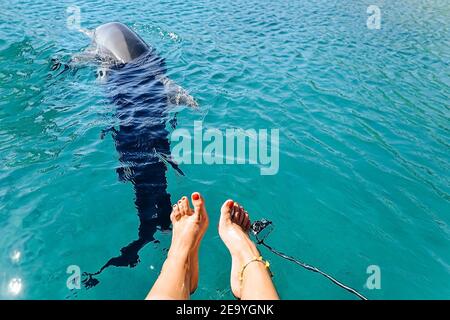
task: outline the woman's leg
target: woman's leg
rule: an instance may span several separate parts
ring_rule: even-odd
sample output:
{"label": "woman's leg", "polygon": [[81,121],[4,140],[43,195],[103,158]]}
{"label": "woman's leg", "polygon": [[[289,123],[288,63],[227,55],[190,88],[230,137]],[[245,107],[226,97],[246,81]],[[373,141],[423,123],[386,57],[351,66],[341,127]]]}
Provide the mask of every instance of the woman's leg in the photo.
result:
{"label": "woman's leg", "polygon": [[248,213],[239,204],[235,203],[231,200],[227,200],[223,205],[221,209],[221,215],[219,225],[219,233],[221,238],[229,250],[232,258],[232,264],[230,281],[232,290],[234,296],[243,300],[260,300],[279,299],[278,295],[272,281],[269,271],[263,262],[257,261],[252,261],[261,256],[255,245],[250,239],[248,233],[250,226],[250,221]]}
{"label": "woman's leg", "polygon": [[172,242],[168,254],[167,258],[163,265],[161,272],[159,276],[146,298],[147,299],[188,299],[197,286],[198,278],[198,251],[200,243],[208,225],[208,218],[204,203],[204,199],[198,192],[192,193],[192,203],[195,209],[191,209],[187,198],[183,197],[173,206],[173,210],[171,214],[171,219],[173,226]]}

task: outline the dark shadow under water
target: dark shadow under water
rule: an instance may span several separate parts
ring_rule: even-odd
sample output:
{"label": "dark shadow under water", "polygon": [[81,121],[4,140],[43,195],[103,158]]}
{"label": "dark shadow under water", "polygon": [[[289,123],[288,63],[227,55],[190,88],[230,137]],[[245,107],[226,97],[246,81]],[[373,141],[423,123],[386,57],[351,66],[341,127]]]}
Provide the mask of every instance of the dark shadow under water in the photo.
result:
{"label": "dark shadow under water", "polygon": [[[135,194],[135,203],[139,219],[138,238],[122,248],[119,255],[110,259],[96,273],[84,273],[83,284],[87,287],[95,286],[99,281],[94,277],[110,266],[121,267],[134,267],[139,261],[139,252],[146,244],[155,240],[154,235],[157,230],[170,230],[170,221],[171,205],[170,196],[167,192],[167,181],[166,176],[167,162],[162,159],[170,159],[169,133],[166,127],[168,102],[164,87],[158,77],[165,74],[165,62],[153,50],[143,56],[129,63],[116,67],[109,71],[105,85],[106,92],[111,101],[116,107],[116,114],[119,124],[118,128],[110,128],[120,160],[120,166],[117,170],[120,181],[133,183]],[[177,171],[181,172],[175,164],[171,163]]]}

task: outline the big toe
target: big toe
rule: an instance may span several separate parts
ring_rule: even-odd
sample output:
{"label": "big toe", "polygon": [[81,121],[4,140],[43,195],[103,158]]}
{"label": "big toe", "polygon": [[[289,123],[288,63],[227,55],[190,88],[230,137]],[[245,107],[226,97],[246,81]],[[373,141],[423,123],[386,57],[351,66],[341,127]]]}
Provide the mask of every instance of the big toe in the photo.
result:
{"label": "big toe", "polygon": [[221,208],[221,213],[219,225],[221,225],[225,223],[231,223],[231,219],[232,209],[234,205],[234,201],[230,199],[226,201],[225,201]]}
{"label": "big toe", "polygon": [[194,207],[194,215],[199,219],[206,218],[205,202],[203,197],[202,196],[199,192],[193,192],[191,196],[192,203]]}

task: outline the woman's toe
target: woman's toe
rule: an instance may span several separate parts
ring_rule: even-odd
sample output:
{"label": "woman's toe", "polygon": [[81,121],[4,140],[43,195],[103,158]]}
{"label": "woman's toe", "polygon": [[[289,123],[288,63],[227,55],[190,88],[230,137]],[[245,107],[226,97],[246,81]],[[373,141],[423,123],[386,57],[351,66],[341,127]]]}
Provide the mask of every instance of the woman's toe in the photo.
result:
{"label": "woman's toe", "polygon": [[185,206],[182,200],[183,199],[179,199],[177,203],[177,205],[179,209],[180,215],[183,216],[187,213],[186,212]]}
{"label": "woman's toe", "polygon": [[245,231],[247,227],[247,226],[249,223],[249,216],[247,212],[247,211],[244,210],[243,216],[244,216],[242,223],[242,225],[244,229]]}
{"label": "woman's toe", "polygon": [[240,221],[241,216],[239,208],[240,207],[238,203],[235,203],[233,209],[232,215],[232,219],[234,223],[239,224],[239,219]]}
{"label": "woman's toe", "polygon": [[245,224],[244,230],[247,232],[248,232],[251,226],[251,222],[249,218],[248,217],[248,213],[247,216],[247,220]]}
{"label": "woman's toe", "polygon": [[229,199],[230,200],[225,201],[221,208],[221,212],[219,225],[223,225],[223,223],[230,223],[232,220],[231,214],[232,212],[232,208],[234,207],[234,203],[233,200]]}
{"label": "woman's toe", "polygon": [[191,196],[192,201],[194,208],[195,213],[199,213],[198,214],[202,211],[204,211],[204,200],[200,193],[196,192],[194,192]]}
{"label": "woman's toe", "polygon": [[245,218],[245,214],[244,210],[242,206],[239,206],[239,213],[237,223],[239,225],[242,227],[243,227],[243,223]]}
{"label": "woman's toe", "polygon": [[184,214],[191,215],[192,213],[192,208],[191,210],[190,205],[187,197],[185,196],[183,196],[180,201],[181,201],[181,205],[183,209],[184,213]]}
{"label": "woman's toe", "polygon": [[171,212],[170,218],[172,222],[173,223],[177,221],[180,217],[180,213],[179,208],[177,204],[174,204],[173,207],[172,214]]}

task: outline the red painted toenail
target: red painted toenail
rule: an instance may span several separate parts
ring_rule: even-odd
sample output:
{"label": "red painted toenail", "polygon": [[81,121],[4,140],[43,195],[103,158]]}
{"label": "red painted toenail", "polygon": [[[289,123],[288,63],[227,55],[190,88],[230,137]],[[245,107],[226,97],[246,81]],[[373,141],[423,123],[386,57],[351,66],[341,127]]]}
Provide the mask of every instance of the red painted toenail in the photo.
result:
{"label": "red painted toenail", "polygon": [[231,208],[234,206],[234,201],[230,200],[227,205],[230,209]]}
{"label": "red painted toenail", "polygon": [[193,199],[194,200],[198,200],[199,198],[199,194],[195,193],[195,195],[194,193],[192,197]]}

